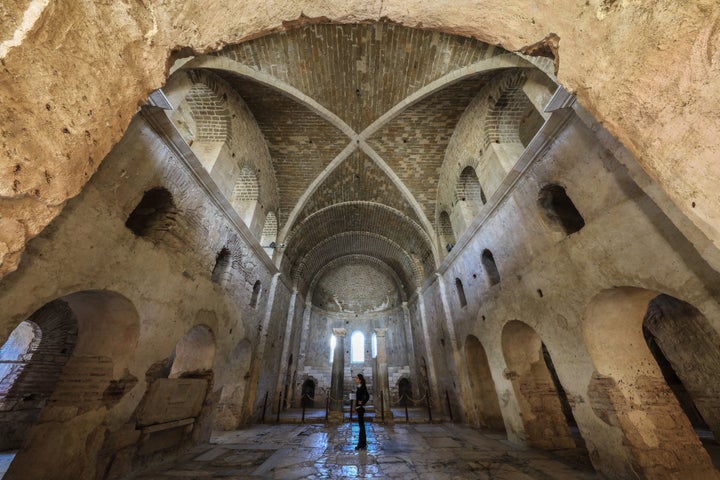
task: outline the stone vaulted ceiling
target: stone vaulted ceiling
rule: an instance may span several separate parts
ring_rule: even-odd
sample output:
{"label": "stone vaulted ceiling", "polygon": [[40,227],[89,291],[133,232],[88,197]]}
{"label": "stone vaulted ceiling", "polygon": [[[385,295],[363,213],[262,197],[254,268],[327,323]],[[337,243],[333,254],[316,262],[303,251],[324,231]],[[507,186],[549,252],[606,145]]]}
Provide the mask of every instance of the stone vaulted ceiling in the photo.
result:
{"label": "stone vaulted ceiling", "polygon": [[440,254],[435,225],[438,181],[448,142],[463,111],[483,86],[507,68],[527,68],[529,64],[509,53],[476,40],[385,23],[347,25],[324,24],[310,25],[261,37],[188,62],[183,68],[211,70],[239,93],[253,115],[267,142],[276,178],[279,198],[277,244],[286,246],[277,252],[274,261],[306,291],[325,265],[356,261],[360,254],[380,259],[396,272],[407,297],[439,266]]}

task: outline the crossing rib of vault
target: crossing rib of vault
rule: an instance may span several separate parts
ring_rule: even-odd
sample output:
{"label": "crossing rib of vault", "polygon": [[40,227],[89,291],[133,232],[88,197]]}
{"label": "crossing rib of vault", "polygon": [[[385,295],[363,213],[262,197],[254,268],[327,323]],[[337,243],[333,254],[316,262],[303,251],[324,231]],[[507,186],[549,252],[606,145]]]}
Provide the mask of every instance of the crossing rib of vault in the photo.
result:
{"label": "crossing rib of vault", "polygon": [[[436,228],[430,220],[432,195],[421,203],[415,195],[427,193],[411,189],[397,172],[397,161],[392,164],[385,158],[392,149],[380,152],[376,147],[381,136],[389,137],[399,119],[418,106],[451,87],[474,79],[478,85],[500,72],[510,69],[536,68],[532,63],[518,56],[483,44],[483,49],[475,46],[474,57],[457,55],[452,37],[424,36],[415,32],[405,42],[440,44],[447,49],[427,70],[426,74],[395,88],[383,105],[355,106],[367,85],[331,85],[332,75],[325,79],[321,75],[332,71],[333,65],[343,59],[304,58],[298,51],[296,58],[288,53],[293,51],[292,37],[298,32],[288,32],[278,38],[257,39],[258,46],[249,43],[225,49],[217,54],[200,57],[186,63],[180,68],[188,71],[209,70],[233,85],[250,105],[263,130],[263,115],[268,115],[268,122],[294,122],[310,116],[320,117],[337,135],[323,153],[326,159],[316,162],[311,177],[304,178],[305,185],[291,195],[280,194],[286,210],[279,213],[277,244],[287,245],[286,249],[277,251],[274,262],[306,288],[323,265],[317,265],[318,259],[331,260],[328,256],[317,255],[318,245],[330,246],[323,238],[331,240],[346,232],[333,230],[338,225],[360,238],[383,238],[386,245],[397,245],[401,253],[386,261],[403,271],[398,273],[406,286],[417,286],[423,281],[417,275],[427,276],[439,265],[441,258]],[[391,62],[384,66],[377,57],[369,53],[376,44],[389,45],[388,34],[405,35],[405,29],[394,30],[381,26],[355,26],[342,26],[348,35],[358,37],[357,32],[369,28],[374,29],[373,39],[359,49],[365,49],[354,66],[356,75],[378,85],[366,88],[383,88],[388,82],[398,84],[404,80],[388,79],[388,75],[403,75],[392,63],[394,59],[410,70],[419,68],[396,52],[383,54]],[[299,117],[285,119],[267,114],[269,98],[286,110],[302,109],[305,113]],[[365,197],[348,194],[355,187],[345,179],[367,177]],[[363,215],[379,223],[364,222],[361,229],[344,217],[354,218],[358,205],[362,205]],[[336,27],[316,25],[306,28],[319,38],[336,33]],[[395,238],[382,230],[390,227],[413,233],[405,238]],[[373,254],[354,242],[355,252],[334,244],[347,255],[363,251]],[[434,162],[439,165],[443,162],[445,152],[436,152]],[[385,222],[388,211],[392,211],[392,225]],[[267,138],[272,147],[282,142]],[[305,161],[302,152],[298,152],[297,162]],[[385,77],[382,86],[376,78],[379,74]],[[277,42],[284,43],[288,48],[278,49]],[[288,100],[298,106],[285,104]]]}

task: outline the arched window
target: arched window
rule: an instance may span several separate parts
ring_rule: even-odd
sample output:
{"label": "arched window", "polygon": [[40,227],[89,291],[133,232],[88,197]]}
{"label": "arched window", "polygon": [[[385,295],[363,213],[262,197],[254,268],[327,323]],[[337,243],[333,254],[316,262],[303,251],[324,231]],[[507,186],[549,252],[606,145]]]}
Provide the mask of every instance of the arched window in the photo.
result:
{"label": "arched window", "polygon": [[261,292],[262,288],[260,280],[259,280],[255,282],[250,303],[250,307],[255,308],[257,307],[258,302]]}
{"label": "arched window", "polygon": [[485,195],[480,185],[475,169],[471,166],[467,166],[463,170],[458,180],[458,183],[456,189],[456,202],[466,202],[475,215],[480,206],[484,205],[486,201]]}
{"label": "arched window", "polygon": [[337,342],[335,335],[331,335],[330,342],[330,348],[329,363],[333,364],[334,356],[334,352]]}
{"label": "arched window", "polygon": [[583,218],[578,211],[562,186],[554,184],[550,184],[542,187],[538,195],[538,205],[543,214],[550,224],[560,227],[567,236],[578,231],[584,227],[585,223]]}
{"label": "arched window", "polygon": [[264,248],[268,246],[276,241],[277,233],[277,218],[274,212],[269,212],[266,216],[261,238],[261,244]]}
{"label": "arched window", "polygon": [[495,261],[492,253],[487,249],[485,249],[482,254],[482,263],[487,273],[490,285],[494,285],[500,283],[500,274]]}
{"label": "arched window", "polygon": [[352,334],[351,339],[351,363],[360,363],[364,362],[364,334],[358,331],[357,331]]}
{"label": "arched window", "polygon": [[455,280],[457,292],[460,304],[461,307],[465,307],[467,304],[466,298],[462,282],[459,278],[456,278]]}
{"label": "arched window", "polygon": [[258,205],[259,193],[259,182],[255,173],[249,166],[244,166],[240,172],[233,189],[231,203],[242,219],[245,224],[250,228]]}
{"label": "arched window", "polygon": [[377,356],[377,334],[373,332],[371,339],[371,352],[372,358],[376,358]]}
{"label": "arched window", "polygon": [[441,211],[439,219],[439,231],[441,238],[441,244],[449,253],[454,246],[456,242],[451,221],[449,215],[446,211]]}
{"label": "arched window", "polygon": [[211,276],[211,281],[217,284],[221,284],[227,276],[230,269],[231,263],[231,256],[230,252],[227,248],[223,248],[218,254],[216,258],[216,262]]}

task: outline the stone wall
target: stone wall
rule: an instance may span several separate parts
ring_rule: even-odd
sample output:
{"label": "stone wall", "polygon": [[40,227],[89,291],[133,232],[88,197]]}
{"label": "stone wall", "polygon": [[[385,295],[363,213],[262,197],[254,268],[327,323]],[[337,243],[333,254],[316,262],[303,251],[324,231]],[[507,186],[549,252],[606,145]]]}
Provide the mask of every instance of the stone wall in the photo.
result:
{"label": "stone wall", "polygon": [[[206,201],[206,194],[175,151],[166,144],[140,115],[81,195],[74,199],[48,229],[31,243],[27,260],[2,287],[3,324],[12,327],[55,298],[66,299],[78,319],[78,343],[38,423],[30,432],[26,447],[16,458],[7,478],[68,478],[94,478],[95,460],[118,474],[126,471],[143,458],[151,459],[157,450],[177,449],[184,442],[206,440],[221,390],[241,392],[240,409],[233,418],[237,426],[255,415],[256,397],[275,386],[275,373],[260,374],[265,357],[279,360],[285,331],[279,329],[291,295],[257,241],[214,204]],[[212,334],[215,380],[203,401],[203,411],[188,425],[176,426],[178,435],[128,436],[135,422],[133,414],[156,373],[172,356],[177,342],[195,325],[204,325]],[[164,211],[151,232],[138,235],[124,225],[146,192],[154,188],[164,189],[171,196],[172,211]],[[228,249],[232,259],[221,281],[213,281],[212,275],[220,250]],[[47,442],[64,445],[43,463],[33,461],[38,452],[47,452]],[[250,306],[256,281],[263,285],[256,308]],[[262,358],[255,362],[238,351],[249,351]],[[224,370],[231,368],[247,375],[227,376]],[[69,465],[62,473],[55,467],[61,463]],[[233,366],[233,357],[246,364]]]}
{"label": "stone wall", "polygon": [[[670,220],[675,214],[672,208],[660,209],[630,177],[628,169],[601,145],[583,122],[572,115],[556,141],[539,151],[539,156],[515,182],[509,195],[493,195],[440,268],[456,342],[462,347],[469,335],[477,337],[487,353],[509,439],[532,443],[546,435],[533,434],[523,403],[544,404],[543,395],[528,392],[526,387],[513,388],[516,375],[500,344],[505,325],[517,319],[535,329],[550,354],[595,468],[610,475],[641,469],[648,478],[668,478],[673,468],[692,468],[707,473],[708,457],[696,442],[684,459],[694,467],[671,465],[635,450],[629,465],[622,442],[636,445],[634,435],[649,435],[647,428],[624,418],[608,424],[599,418],[629,408],[617,398],[590,410],[589,384],[600,364],[593,362],[588,351],[592,346],[576,339],[578,334],[593,323],[585,310],[598,293],[622,284],[640,287],[649,292],[666,292],[697,307],[717,331],[720,315],[717,294],[703,286],[717,283],[718,275]],[[561,184],[586,223],[579,231],[568,235],[546,222],[537,200],[542,185]],[[429,343],[434,363],[454,365],[458,373],[459,385],[445,385],[458,400],[452,403],[466,410],[475,404],[467,377],[466,353],[460,348],[454,356],[435,341]],[[442,290],[438,280],[428,285],[421,295],[430,315],[441,316]],[[483,251],[492,251],[501,281],[494,285],[482,260]],[[604,358],[610,371],[632,361],[612,354]],[[462,280],[467,306],[461,306],[455,287],[455,279]],[[608,329],[601,330],[607,346],[618,340]],[[647,386],[637,381],[639,399],[649,395]],[[438,322],[432,329],[448,341],[443,325]],[[674,428],[683,429],[688,420]],[[415,313],[414,327],[420,323]],[[556,421],[564,424],[561,414]]]}

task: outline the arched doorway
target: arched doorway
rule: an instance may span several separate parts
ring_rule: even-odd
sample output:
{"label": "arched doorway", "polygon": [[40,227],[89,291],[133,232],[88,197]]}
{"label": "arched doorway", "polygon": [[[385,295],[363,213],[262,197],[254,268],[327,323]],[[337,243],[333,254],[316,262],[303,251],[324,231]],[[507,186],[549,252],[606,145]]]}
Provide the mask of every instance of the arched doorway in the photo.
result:
{"label": "arched doorway", "polygon": [[406,378],[401,378],[398,382],[397,386],[400,406],[406,406],[410,407],[414,405],[412,401],[412,386],[410,380]]}
{"label": "arched doorway", "polygon": [[16,450],[20,448],[30,428],[36,423],[42,409],[47,402],[55,388],[65,366],[74,350],[77,339],[77,321],[67,302],[58,299],[48,303],[18,325],[6,342],[0,349],[0,403],[3,407],[0,411],[0,450]]}
{"label": "arched doorway", "polygon": [[474,413],[475,421],[478,426],[491,430],[505,432],[505,427],[494,382],[485,350],[480,341],[474,335],[469,335],[466,340],[465,345],[468,378],[471,390],[473,403],[470,408]]}
{"label": "arched doorway", "polygon": [[[107,428],[103,423],[107,414],[139,381],[126,371],[139,336],[139,316],[132,302],[121,294],[104,290],[88,290],[67,295],[49,302],[28,317],[28,321],[39,327],[39,344],[37,349],[30,348],[31,357],[15,383],[31,399],[33,394],[29,393],[30,384],[24,383],[30,373],[34,375],[35,397],[45,399],[37,408],[36,422],[26,430],[22,446],[4,477],[9,479],[32,478],[54,479],[81,478],[86,469],[92,468],[102,446],[102,434]],[[74,412],[70,416],[63,412]],[[54,351],[52,356],[44,355]]]}
{"label": "arched doorway", "polygon": [[[521,321],[513,320],[506,324],[502,332],[502,345],[503,353],[508,369],[507,375],[511,381],[519,404],[528,445],[547,450],[584,450],[584,445],[581,438],[575,438],[572,434],[569,424],[575,424],[571,409],[563,408],[564,392],[556,387],[557,378],[551,370],[553,364],[547,362],[544,346],[540,337],[533,328]],[[587,459],[587,452],[583,452],[583,457]],[[570,423],[566,415],[570,415]]]}
{"label": "arched doorway", "polygon": [[[588,389],[588,395],[594,412],[605,424],[621,433],[621,443],[600,453],[604,467],[643,478],[664,479],[677,478],[677,471],[687,478],[720,479],[720,473],[716,470],[681,405],[669,386],[658,363],[658,357],[654,357],[647,345],[646,338],[660,349],[688,391],[694,390],[697,381],[717,385],[717,362],[706,371],[714,371],[714,378],[696,374],[690,370],[707,370],[703,362],[718,356],[717,334],[694,307],[671,297],[640,288],[620,287],[599,293],[587,307],[583,327],[584,338],[596,370]],[[700,355],[703,359],[683,362],[682,357]],[[705,402],[695,399],[693,404],[699,408]],[[673,454],[667,455],[670,444]],[[699,391],[708,391],[706,386]]]}
{"label": "arched doorway", "polygon": [[302,385],[301,396],[302,394],[301,403],[301,408],[315,408],[315,391],[316,383],[311,379],[306,379]]}

